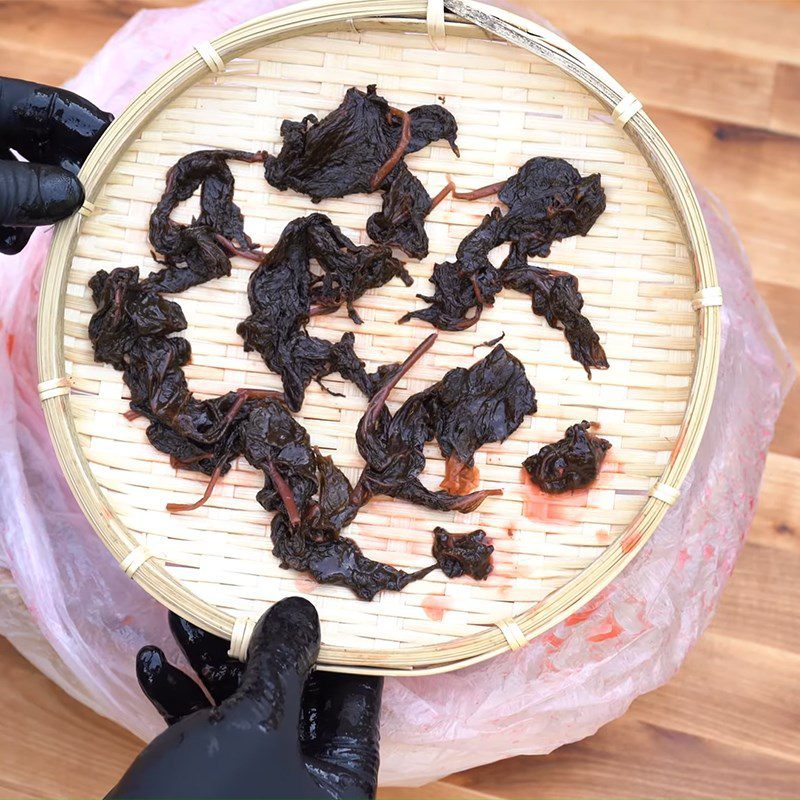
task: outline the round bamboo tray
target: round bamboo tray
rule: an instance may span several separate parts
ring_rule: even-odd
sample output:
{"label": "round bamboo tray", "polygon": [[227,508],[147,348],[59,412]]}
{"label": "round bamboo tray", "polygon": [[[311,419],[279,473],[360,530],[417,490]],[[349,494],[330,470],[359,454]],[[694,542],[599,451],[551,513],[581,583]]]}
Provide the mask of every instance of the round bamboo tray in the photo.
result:
{"label": "round bamboo tray", "polygon": [[[452,0],[442,2],[354,0],[304,3],[258,18],[195,48],[134,101],[100,140],[80,173],[88,198],[80,214],[58,225],[47,267],[39,317],[40,392],[58,458],[85,514],[128,575],[164,604],[211,631],[232,639],[232,653],[243,657],[254,622],[268,605],[292,593],[307,596],[321,613],[323,667],[386,674],[415,674],[448,671],[521,646],[586,603],[632,560],[674,502],[699,444],[710,409],[719,357],[721,296],[705,225],[689,181],[674,153],[635,99],[586,56],[541,26],[482,4]],[[143,420],[126,421],[126,391],[119,372],[94,362],[86,328],[93,306],[86,283],[99,268],[138,265],[145,275],[153,266],[146,233],[149,214],[163,189],[166,171],[182,154],[207,147],[278,150],[280,120],[332,110],[348,87],[372,84],[397,107],[443,101],[459,120],[461,160],[439,144],[408,157],[408,164],[434,195],[450,173],[463,191],[507,177],[534,154],[564,157],[582,172],[601,172],[609,206],[587,237],[559,242],[545,265],[578,275],[588,315],[600,335],[612,366],[588,382],[561,335],[531,313],[529,299],[508,290],[470,331],[444,334],[393,395],[394,406],[456,366],[468,366],[488,352],[480,343],[505,331],[504,345],[526,364],[540,407],[505,444],[484,447],[476,457],[484,487],[506,489],[472,514],[456,518],[381,497],[367,504],[349,531],[368,555],[406,569],[430,564],[431,531],[438,523],[457,533],[483,527],[495,543],[495,571],[487,581],[447,580],[439,573],[367,604],[340,587],[322,587],[301,575],[280,569],[271,552],[268,516],[254,499],[262,477],[242,462],[227,475],[207,505],[190,514],[170,515],[163,506],[200,496],[206,477],[175,469],[145,440]],[[355,331],[356,349],[371,367],[406,356],[432,330],[423,324],[394,324],[426,286],[433,264],[452,256],[459,242],[493,206],[492,198],[472,203],[447,198],[427,220],[432,252],[424,262],[408,262],[415,286],[393,282],[358,301],[364,324],[355,328],[343,313],[315,318],[313,333]],[[240,386],[279,388],[279,382],[255,354],[244,354],[234,327],[248,313],[245,289],[253,264],[236,258],[231,276],[191,289],[176,298],[186,313],[194,356],[186,374],[195,393],[210,397]],[[366,242],[365,220],[379,205],[377,194],[311,204],[308,198],[268,187],[258,165],[231,163],[247,231],[268,250],[288,221],[316,209],[326,213],[356,241]],[[521,460],[580,419],[596,420],[614,446],[598,480],[588,491],[552,499],[533,492],[521,479]],[[361,466],[353,432],[366,404],[353,386],[331,378],[340,400],[311,387],[299,418],[318,445],[355,479]],[[437,448],[430,448],[425,480],[434,488],[444,472]],[[194,208],[191,202],[181,212],[188,221]]]}

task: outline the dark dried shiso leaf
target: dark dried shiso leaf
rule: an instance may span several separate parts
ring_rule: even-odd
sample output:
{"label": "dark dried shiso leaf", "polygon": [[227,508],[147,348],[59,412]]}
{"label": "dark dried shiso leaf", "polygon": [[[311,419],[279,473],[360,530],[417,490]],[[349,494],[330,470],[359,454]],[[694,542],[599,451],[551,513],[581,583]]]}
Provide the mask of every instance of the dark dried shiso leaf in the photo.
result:
{"label": "dark dried shiso leaf", "polygon": [[[528,257],[548,257],[553,242],[575,235],[586,235],[605,208],[605,196],[598,174],[582,177],[575,168],[562,159],[539,157],[530,160],[513,176],[504,182],[473,193],[453,195],[465,200],[496,193],[509,210],[504,214],[498,206],[459,245],[455,262],[436,263],[431,278],[435,291],[432,297],[419,296],[430,306],[406,314],[400,321],[419,318],[441,329],[453,331],[468,328],[480,318],[483,307],[493,303],[495,295],[503,288],[511,288],[531,295],[533,312],[545,316],[552,327],[562,327],[570,346],[572,358],[582,364],[591,378],[591,368],[606,369],[608,364],[598,337],[587,318],[580,313],[583,303],[576,278],[528,265]],[[489,261],[490,251],[504,243],[510,243],[509,255],[499,270]]]}
{"label": "dark dried shiso leaf", "polygon": [[[352,317],[359,318],[352,304],[367,290],[381,285],[396,275],[406,282],[411,280],[401,262],[393,257],[390,248],[380,245],[356,246],[323,214],[313,214],[288,223],[274,249],[265,255],[250,278],[248,292],[251,314],[237,327],[246,351],[257,351],[270,369],[282,377],[286,402],[294,412],[301,408],[306,388],[312,382],[335,372],[352,381],[368,396],[372,394],[379,376],[369,375],[353,350],[354,336],[347,332],[335,343],[309,335],[305,327],[313,313],[326,313],[346,304]],[[310,269],[312,258],[322,267],[323,276],[315,276]]]}
{"label": "dark dried shiso leaf", "polygon": [[448,141],[456,154],[457,123],[451,113],[441,106],[425,105],[404,112],[394,108],[370,85],[365,92],[353,87],[348,89],[341,104],[321,120],[311,113],[299,121],[284,120],[281,126],[282,148],[276,156],[268,156],[265,161],[265,178],[273,186],[281,190],[291,189],[311,197],[312,201],[380,190],[385,193],[383,209],[367,221],[367,232],[374,241],[403,249],[410,257],[421,258],[428,253],[428,241],[423,222],[432,207],[432,201],[422,184],[411,175],[403,160],[404,155],[421,149],[438,140]]}

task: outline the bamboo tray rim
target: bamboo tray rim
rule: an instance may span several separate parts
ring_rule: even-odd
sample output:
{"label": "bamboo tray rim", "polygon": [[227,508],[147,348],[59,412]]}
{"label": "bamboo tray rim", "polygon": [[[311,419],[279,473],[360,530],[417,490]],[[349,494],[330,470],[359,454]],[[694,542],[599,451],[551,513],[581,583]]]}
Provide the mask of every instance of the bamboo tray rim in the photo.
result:
{"label": "bamboo tray rim", "polygon": [[209,71],[223,71],[226,61],[282,39],[332,30],[399,30],[428,33],[435,47],[437,36],[475,34],[475,25],[488,37],[502,39],[536,54],[576,79],[609,109],[655,172],[683,229],[695,270],[697,294],[694,305],[699,317],[695,367],[685,413],[677,443],[658,483],[625,533],[575,577],[528,610],[479,632],[443,644],[403,647],[393,651],[360,650],[322,644],[318,668],[358,673],[388,675],[433,674],[464,667],[521,647],[595,597],[641,550],[679,495],[679,488],[695,457],[711,409],[720,354],[721,300],[713,254],[699,204],[687,175],[669,144],[641,107],[639,101],[582,52],[546,28],[505,11],[470,0],[384,0],[308,0],[253,19],[203,44],[165,71],[121,113],[94,148],[79,174],[87,195],[82,211],[57,226],[43,277],[37,333],[40,392],[47,424],[59,462],[76,499],[99,536],[128,574],[161,603],[199,625],[234,642],[231,651],[244,658],[254,619],[235,617],[202,600],[172,577],[123,525],[97,483],[82,451],[70,406],[70,385],[64,369],[64,320],[66,283],[83,216],[92,213],[93,202],[120,154],[130,145],[144,125],[168,102]]}

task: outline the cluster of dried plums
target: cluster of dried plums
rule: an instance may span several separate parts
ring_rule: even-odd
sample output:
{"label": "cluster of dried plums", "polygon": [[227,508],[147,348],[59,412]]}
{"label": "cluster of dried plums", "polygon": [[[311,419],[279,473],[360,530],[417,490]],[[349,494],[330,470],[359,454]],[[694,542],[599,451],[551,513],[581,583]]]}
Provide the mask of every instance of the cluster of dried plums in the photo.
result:
{"label": "cluster of dried plums", "polygon": [[[435,564],[411,574],[365,557],[356,543],[340,533],[375,494],[396,497],[436,510],[470,512],[499,490],[478,491],[474,454],[484,444],[504,441],[536,407],[535,393],[520,362],[500,344],[469,369],[452,369],[436,384],[412,396],[392,415],[386,405],[390,392],[434,342],[436,334],[429,335],[403,363],[385,365],[370,374],[355,352],[352,332],[333,342],[310,336],[305,327],[313,316],[345,307],[354,323],[362,322],[353,304],[367,291],[398,277],[408,286],[412,279],[392,251],[393,246],[418,259],[429,253],[424,218],[454,188],[451,182],[433,199],[405,164],[403,156],[444,139],[458,156],[456,119],[443,106],[422,106],[405,113],[391,106],[370,86],[366,92],[349,88],[341,105],[319,122],[313,115],[281,124],[283,145],[277,156],[232,150],[199,151],[183,157],[168,171],[165,190],[151,217],[149,237],[162,268],[141,281],[136,267],[99,271],[89,283],[97,310],[88,326],[96,360],[120,369],[131,394],[129,417],[146,416],[148,440],[176,466],[210,475],[205,495],[192,505],[169,504],[169,511],[192,511],[208,499],[216,482],[240,455],[265,476],[257,501],[274,514],[271,531],[274,552],[282,566],[309,573],[319,582],[346,586],[364,600],[384,589],[397,590],[439,568],[449,577],[485,578],[491,571],[492,546],[482,530],[458,536],[436,527],[432,550]],[[528,265],[528,256],[548,256],[552,242],[588,231],[606,205],[599,174],[583,178],[561,159],[534,158],[506,182],[458,197],[469,199],[497,192],[508,212],[495,208],[459,246],[455,261],[436,265],[431,279],[436,289],[428,308],[407,314],[449,331],[469,327],[504,286],[530,294],[534,311],[564,331],[574,357],[587,369],[608,367],[599,339],[581,310],[583,302],[575,276]],[[190,360],[191,344],[175,334],[187,328],[180,305],[163,297],[230,273],[234,254],[258,261],[247,288],[251,314],[237,327],[247,350],[255,350],[282,380],[283,393],[243,388],[209,400],[195,400],[182,369]],[[260,252],[245,232],[243,214],[233,201],[234,181],[229,161],[263,162],[267,181],[280,190],[290,188],[318,200],[361,192],[383,192],[383,208],[369,218],[366,230],[376,244],[357,246],[322,213],[289,222],[270,253]],[[369,400],[355,437],[365,465],[355,485],[311,444],[307,432],[289,413],[301,409],[307,385],[335,372],[354,383]],[[610,443],[591,434],[585,421],[568,429],[566,437],[524,461],[530,479],[546,492],[561,492],[590,484]],[[447,464],[440,491],[429,491],[418,478],[425,466],[424,446],[435,439]],[[200,187],[200,215],[187,225],[172,221],[171,213]],[[489,262],[489,251],[507,241],[511,252],[499,270]]]}

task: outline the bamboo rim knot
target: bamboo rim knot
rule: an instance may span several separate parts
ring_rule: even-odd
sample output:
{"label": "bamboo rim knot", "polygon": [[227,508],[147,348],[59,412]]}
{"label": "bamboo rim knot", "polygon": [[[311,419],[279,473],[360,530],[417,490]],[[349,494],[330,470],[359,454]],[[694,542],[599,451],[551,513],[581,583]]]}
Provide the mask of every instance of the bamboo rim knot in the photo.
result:
{"label": "bamboo rim knot", "polygon": [[85,217],[89,217],[94,211],[96,207],[95,204],[85,199],[83,203],[78,212],[81,216]]}
{"label": "bamboo rim knot", "polygon": [[721,288],[717,285],[700,289],[693,295],[692,304],[692,309],[697,310],[706,307],[723,306],[723,297]]}
{"label": "bamboo rim knot", "polygon": [[255,623],[250,617],[237,617],[234,621],[230,646],[228,653],[229,657],[242,661],[246,660],[248,653],[249,645]]}
{"label": "bamboo rim knot", "polygon": [[60,396],[69,394],[71,390],[72,386],[70,378],[64,376],[40,382],[37,387],[41,402]]}
{"label": "bamboo rim knot", "polygon": [[671,506],[677,501],[680,495],[680,491],[674,487],[662,482],[657,482],[649,492],[649,496],[666,504]]}
{"label": "bamboo rim knot", "polygon": [[217,74],[224,72],[226,68],[224,61],[216,50],[209,41],[200,41],[194,45],[194,48],[206,64],[211,72]]}
{"label": "bamboo rim knot", "polygon": [[642,103],[631,93],[626,93],[614,108],[611,113],[612,121],[623,129],[633,116],[643,109]]}
{"label": "bamboo rim knot", "polygon": [[508,618],[494,623],[503,634],[511,650],[514,651],[521,649],[527,644],[527,640],[522,630],[516,621],[512,618]]}
{"label": "bamboo rim knot", "polygon": [[428,0],[427,5],[426,19],[428,36],[434,49],[439,50],[444,47],[446,33],[445,28],[444,5],[443,0]]}
{"label": "bamboo rim knot", "polygon": [[144,545],[138,545],[125,556],[120,562],[120,566],[129,578],[133,578],[135,574],[141,567],[145,563],[150,559],[157,556]]}

